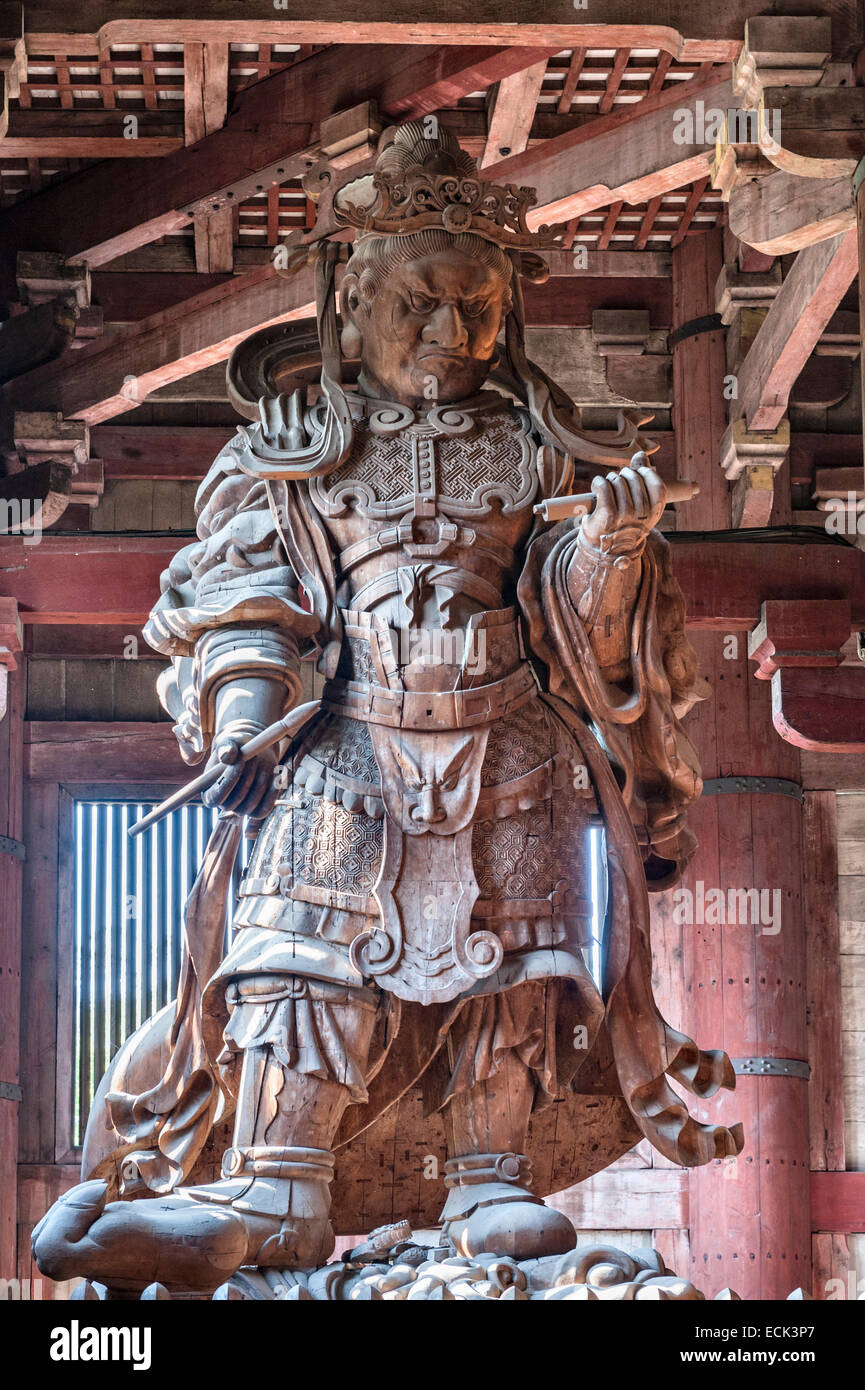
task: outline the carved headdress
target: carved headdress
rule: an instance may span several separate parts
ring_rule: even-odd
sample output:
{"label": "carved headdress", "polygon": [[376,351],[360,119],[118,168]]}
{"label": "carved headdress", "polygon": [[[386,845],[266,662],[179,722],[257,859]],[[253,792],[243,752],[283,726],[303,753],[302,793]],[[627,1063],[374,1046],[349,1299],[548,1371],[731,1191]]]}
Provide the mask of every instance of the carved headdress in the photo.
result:
{"label": "carved headdress", "polygon": [[[321,404],[309,412],[298,399],[290,407],[292,447],[270,448],[262,431],[249,432],[238,466],[258,477],[295,480],[330,472],[349,456],[353,442],[352,406],[343,385],[337,313],[336,269],[344,263],[350,276],[365,267],[382,278],[390,266],[421,252],[437,251],[453,237],[460,248],[494,263],[511,282],[511,306],[506,317],[503,357],[490,379],[525,404],[541,437],[568,457],[596,466],[621,467],[640,449],[650,453],[658,446],[638,433],[646,417],[621,411],[618,436],[601,440],[581,430],[578,410],[566,393],[526,358],[524,309],[520,278],[542,284],[550,270],[538,250],[563,249],[565,225],[529,227],[526,216],[536,201],[534,189],[484,181],[474,161],[450,133],[428,118],[383,131],[373,170],[339,185],[332,165],[317,164],[304,179],[304,189],[318,206],[314,227],[290,233],[276,267],[279,274],[292,277],[308,264],[315,266],[318,341],[321,353]],[[236,351],[229,366],[229,392],[239,410],[254,419],[276,358],[286,356],[286,329],[264,333],[256,357],[255,335]],[[264,423],[266,402],[260,404]]]}
{"label": "carved headdress", "polygon": [[[331,171],[325,167],[313,170],[304,182],[308,192],[321,203],[315,227],[297,240],[317,241],[353,226],[357,242],[370,236],[409,236],[435,227],[453,235],[472,234],[509,251],[562,247],[566,226],[528,228],[527,211],[537,202],[532,188],[496,184],[482,179],[475,162],[448,131],[437,127],[436,135],[426,133],[426,122],[414,121],[384,132],[374,171],[337,188],[329,199],[323,196],[319,180],[331,186]],[[534,257],[539,272],[543,263]]]}

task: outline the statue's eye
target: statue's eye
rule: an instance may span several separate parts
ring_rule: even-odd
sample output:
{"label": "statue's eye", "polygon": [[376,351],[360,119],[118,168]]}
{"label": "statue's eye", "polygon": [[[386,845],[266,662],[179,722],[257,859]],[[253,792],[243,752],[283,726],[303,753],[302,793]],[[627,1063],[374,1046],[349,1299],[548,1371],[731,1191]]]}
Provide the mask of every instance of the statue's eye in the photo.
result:
{"label": "statue's eye", "polygon": [[409,301],[413,310],[418,313],[428,313],[434,308],[434,301],[429,297],[414,291],[409,290]]}
{"label": "statue's eye", "polygon": [[463,310],[465,315],[469,317],[476,317],[482,314],[487,307],[488,301],[486,298],[477,298],[463,303]]}

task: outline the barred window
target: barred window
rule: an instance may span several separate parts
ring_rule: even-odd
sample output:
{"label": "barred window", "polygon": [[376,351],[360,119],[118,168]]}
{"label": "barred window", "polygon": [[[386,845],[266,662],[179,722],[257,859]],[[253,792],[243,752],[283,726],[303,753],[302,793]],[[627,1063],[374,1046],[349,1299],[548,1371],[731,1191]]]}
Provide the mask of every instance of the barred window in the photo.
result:
{"label": "barred window", "polygon": [[[74,865],[72,1145],[81,1145],[93,1095],[113,1055],[141,1023],[175,997],[181,961],[183,908],[199,868],[218,813],[196,802],[179,808],[142,835],[131,839],[127,829],[153,808],[155,802],[135,801],[79,800],[74,807]],[[244,837],[235,871],[235,888],[248,853],[249,843]]]}

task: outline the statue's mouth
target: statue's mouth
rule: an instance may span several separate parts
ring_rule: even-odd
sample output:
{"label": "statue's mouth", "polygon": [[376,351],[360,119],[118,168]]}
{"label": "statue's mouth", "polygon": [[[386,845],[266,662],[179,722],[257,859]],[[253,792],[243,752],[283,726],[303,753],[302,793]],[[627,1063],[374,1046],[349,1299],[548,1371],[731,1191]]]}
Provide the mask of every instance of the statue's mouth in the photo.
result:
{"label": "statue's mouth", "polygon": [[425,362],[437,360],[449,363],[467,363],[472,360],[470,354],[458,350],[436,349],[436,350],[425,352],[419,355],[418,360],[421,362]]}

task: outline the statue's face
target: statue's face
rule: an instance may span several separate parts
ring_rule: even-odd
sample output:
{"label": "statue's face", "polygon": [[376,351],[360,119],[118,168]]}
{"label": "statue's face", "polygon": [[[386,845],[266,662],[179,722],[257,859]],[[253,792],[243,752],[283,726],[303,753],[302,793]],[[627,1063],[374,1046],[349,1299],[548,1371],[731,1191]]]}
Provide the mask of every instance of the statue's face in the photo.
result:
{"label": "statue's face", "polygon": [[510,288],[502,274],[455,247],[393,267],[384,285],[367,300],[355,289],[350,294],[347,309],[361,336],[362,387],[373,395],[414,406],[459,401],[479,392],[490,370],[503,317],[510,302]]}

